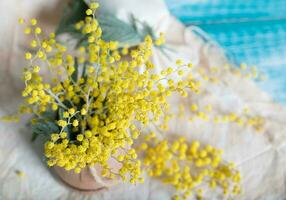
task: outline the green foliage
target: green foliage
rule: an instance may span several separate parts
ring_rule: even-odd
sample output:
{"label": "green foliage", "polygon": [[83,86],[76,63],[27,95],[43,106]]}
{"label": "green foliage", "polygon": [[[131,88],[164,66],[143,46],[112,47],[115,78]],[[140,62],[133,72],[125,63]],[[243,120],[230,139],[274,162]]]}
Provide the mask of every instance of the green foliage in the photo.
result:
{"label": "green foliage", "polygon": [[78,78],[78,72],[79,68],[78,70],[79,64],[78,66],[78,61],[77,57],[75,57],[74,62],[74,66],[75,70],[71,76],[71,79],[75,82],[77,82]]}
{"label": "green foliage", "polygon": [[108,15],[99,15],[98,18],[99,23],[102,28],[103,34],[102,38],[106,41],[119,41],[120,46],[128,45],[129,46],[133,46],[140,43],[141,42],[141,38],[137,31],[131,25],[124,22],[125,21],[120,20],[112,15],[110,14],[106,14]]}
{"label": "green foliage", "polygon": [[84,19],[86,15],[85,14],[85,10],[88,9],[88,6],[84,1],[80,0],[71,0],[70,2],[65,5],[62,18],[61,19],[58,27],[56,31],[56,34],[59,34],[69,32],[74,32],[76,31],[73,25],[77,22]]}
{"label": "green foliage", "polygon": [[32,123],[29,124],[32,129],[32,136],[31,140],[34,141],[39,137],[37,136],[41,136],[46,140],[50,139],[50,134],[57,132],[60,130],[59,126],[55,123],[56,118],[58,117],[56,112],[52,111],[47,111],[43,113],[42,112],[40,118],[36,116],[36,122]]}
{"label": "green foliage", "polygon": [[33,134],[32,137],[32,141],[36,140],[38,136],[42,136],[46,139],[48,139],[50,138],[50,134],[59,132],[59,127],[55,122],[49,121],[45,119],[38,119],[36,123],[31,124]]}
{"label": "green foliage", "polygon": [[[102,38],[106,41],[119,41],[119,47],[130,46],[135,46],[141,43],[144,39],[146,35],[150,35],[155,40],[155,35],[152,28],[146,23],[138,21],[133,15],[130,15],[130,23],[121,20],[112,14],[108,13],[100,14],[97,15],[98,22],[103,32]],[[57,35],[64,33],[68,33],[77,40],[77,46],[87,46],[88,44],[86,36],[82,35],[79,31],[74,28],[75,23],[86,18],[85,11],[89,6],[83,1],[79,0],[72,0],[66,7],[63,13],[62,18],[56,32]]]}

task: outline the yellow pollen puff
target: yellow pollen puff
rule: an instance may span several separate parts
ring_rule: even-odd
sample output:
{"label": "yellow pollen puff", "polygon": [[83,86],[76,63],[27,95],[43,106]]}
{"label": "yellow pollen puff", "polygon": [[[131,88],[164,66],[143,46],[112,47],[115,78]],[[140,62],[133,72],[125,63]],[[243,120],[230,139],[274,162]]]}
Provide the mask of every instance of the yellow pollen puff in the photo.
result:
{"label": "yellow pollen puff", "polygon": [[58,109],[58,105],[54,103],[53,105],[52,103],[52,110],[56,111]]}
{"label": "yellow pollen puff", "polygon": [[173,71],[174,70],[170,67],[168,67],[167,70],[167,74],[171,74]]}
{"label": "yellow pollen puff", "polygon": [[241,70],[246,70],[247,69],[247,65],[244,63],[243,62],[240,66]]}
{"label": "yellow pollen puff", "polygon": [[42,51],[38,51],[37,54],[37,55],[39,58],[43,58],[44,54]]}
{"label": "yellow pollen puff", "polygon": [[86,15],[92,15],[93,13],[93,11],[91,9],[87,9],[86,11]]}
{"label": "yellow pollen puff", "polygon": [[55,38],[55,32],[54,34],[53,32],[49,34],[50,38]]}
{"label": "yellow pollen puff", "polygon": [[68,110],[69,114],[73,115],[75,113],[75,109],[73,108],[71,108]]}
{"label": "yellow pollen puff", "polygon": [[76,127],[79,125],[79,121],[78,120],[74,120],[72,124],[75,128]]}
{"label": "yellow pollen puff", "polygon": [[35,26],[37,24],[37,20],[33,18],[33,19],[30,20],[31,25]]}
{"label": "yellow pollen puff", "polygon": [[18,21],[19,24],[22,24],[26,21],[22,18],[19,18]]}
{"label": "yellow pollen puff", "polygon": [[215,188],[217,185],[215,180],[211,180],[209,183],[210,188]]}
{"label": "yellow pollen puff", "polygon": [[28,51],[25,55],[25,57],[28,61],[29,60],[32,58],[32,54],[29,52]]}
{"label": "yellow pollen puff", "polygon": [[243,110],[243,111],[245,114],[249,114],[249,110],[250,111],[248,107],[245,107]]}
{"label": "yellow pollen puff", "polygon": [[98,8],[99,7],[99,3],[93,2],[90,4],[90,8],[94,10]]}
{"label": "yellow pollen puff", "polygon": [[74,169],[74,171],[77,175],[78,174],[81,172],[81,168],[78,167]]}
{"label": "yellow pollen puff", "polygon": [[51,52],[52,50],[52,48],[49,44],[46,48],[46,52]]}
{"label": "yellow pollen puff", "polygon": [[25,81],[27,81],[31,80],[32,76],[32,73],[30,72],[26,72],[25,71],[24,76]]}
{"label": "yellow pollen puff", "polygon": [[59,139],[59,135],[57,134],[51,134],[51,140],[54,142],[58,140]]}
{"label": "yellow pollen puff", "polygon": [[43,49],[47,48],[48,44],[46,42],[42,42],[41,46],[43,47],[41,48],[45,48]]}
{"label": "yellow pollen puff", "polygon": [[139,131],[136,131],[132,133],[132,137],[133,139],[137,139],[140,133]]}
{"label": "yellow pollen puff", "polygon": [[48,149],[52,149],[54,147],[54,143],[53,143],[49,141],[49,142],[46,143]]}
{"label": "yellow pollen puff", "polygon": [[25,34],[30,34],[32,30],[31,29],[30,27],[26,27],[24,31]]}
{"label": "yellow pollen puff", "polygon": [[178,70],[178,75],[181,76],[184,74],[183,70]]}
{"label": "yellow pollen puff", "polygon": [[143,177],[141,177],[138,179],[139,183],[144,183],[144,181],[145,181]]}
{"label": "yellow pollen puff", "polygon": [[176,60],[176,65],[180,66],[183,65],[183,61],[181,59],[177,59],[179,60]]}
{"label": "yellow pollen puff", "polygon": [[117,158],[118,161],[121,162],[124,160],[124,155],[119,155]]}
{"label": "yellow pollen puff", "polygon": [[88,73],[92,74],[93,72],[94,74],[95,68],[92,66],[90,66],[88,69]]}
{"label": "yellow pollen puff", "polygon": [[89,36],[88,38],[88,42],[91,43],[93,43],[95,41],[95,37],[93,36]]}
{"label": "yellow pollen puff", "polygon": [[64,139],[67,137],[67,133],[66,132],[62,132],[60,135],[61,138]]}
{"label": "yellow pollen puff", "polygon": [[178,195],[174,195],[172,198],[172,200],[180,200],[180,197]]}
{"label": "yellow pollen puff", "polygon": [[80,135],[77,135],[77,140],[79,141],[83,141],[84,136],[82,134],[78,134]]}
{"label": "yellow pollen puff", "polygon": [[92,136],[92,132],[88,130],[89,131],[85,131],[85,136],[86,138],[90,138]]}
{"label": "yellow pollen puff", "polygon": [[16,171],[17,176],[22,177],[26,176],[25,175],[25,173],[23,171],[17,170]]}
{"label": "yellow pollen puff", "polygon": [[58,123],[59,126],[63,127],[67,126],[67,122],[63,120],[59,120]]}
{"label": "yellow pollen puff", "polygon": [[124,55],[127,55],[128,53],[128,47],[124,47],[121,52],[123,56]]}
{"label": "yellow pollen puff", "polygon": [[86,115],[87,113],[86,109],[84,108],[82,108],[81,111],[81,115]]}
{"label": "yellow pollen puff", "polygon": [[37,47],[37,41],[36,40],[32,40],[30,44],[32,48],[33,46],[34,48]]}
{"label": "yellow pollen puff", "polygon": [[146,150],[148,147],[149,146],[145,143],[142,143],[140,147],[142,150]]}
{"label": "yellow pollen puff", "polygon": [[199,148],[200,146],[200,142],[198,141],[193,141],[191,145],[193,146],[191,147]]}
{"label": "yellow pollen puff", "polygon": [[63,112],[63,116],[64,118],[68,118],[69,116],[69,112]]}
{"label": "yellow pollen puff", "polygon": [[205,110],[210,112],[211,110],[212,112],[212,105],[207,105],[206,107],[205,105]]}
{"label": "yellow pollen puff", "polygon": [[193,111],[197,111],[198,110],[198,106],[196,104],[192,104],[191,107],[192,112]]}
{"label": "yellow pollen puff", "polygon": [[35,30],[35,34],[40,34],[42,32],[40,27],[36,27]]}
{"label": "yellow pollen puff", "polygon": [[155,40],[155,45],[158,46],[162,46],[160,45],[164,44],[164,38],[161,37]]}

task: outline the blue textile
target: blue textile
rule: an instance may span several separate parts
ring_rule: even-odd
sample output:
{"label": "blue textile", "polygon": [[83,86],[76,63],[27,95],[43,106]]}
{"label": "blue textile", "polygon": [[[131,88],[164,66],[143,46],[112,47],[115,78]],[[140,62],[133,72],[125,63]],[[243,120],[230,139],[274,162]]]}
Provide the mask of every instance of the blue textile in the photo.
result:
{"label": "blue textile", "polygon": [[271,94],[274,100],[286,105],[286,0],[238,0],[234,1],[226,0],[165,0],[172,14],[177,17],[186,24],[196,24],[206,32],[224,48],[228,54],[229,58],[237,64],[244,62],[250,65],[254,65],[269,78],[265,82],[257,82],[261,88]]}

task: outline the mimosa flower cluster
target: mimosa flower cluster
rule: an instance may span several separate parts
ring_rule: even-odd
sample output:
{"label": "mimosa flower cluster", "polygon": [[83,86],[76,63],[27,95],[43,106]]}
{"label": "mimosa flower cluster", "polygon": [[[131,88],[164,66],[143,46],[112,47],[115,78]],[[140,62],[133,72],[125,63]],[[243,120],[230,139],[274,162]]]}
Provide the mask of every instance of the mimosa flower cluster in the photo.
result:
{"label": "mimosa flower cluster", "polygon": [[[132,183],[144,180],[141,176],[141,163],[137,158],[137,154],[133,146],[134,140],[138,138],[141,132],[138,127],[147,127],[149,123],[153,123],[159,121],[170,106],[166,98],[176,92],[184,96],[188,95],[187,89],[197,93],[198,89],[195,79],[175,81],[168,77],[175,74],[179,76],[183,75],[184,68],[192,67],[192,64],[185,64],[178,59],[175,69],[170,67],[158,74],[152,72],[155,67],[151,60],[153,41],[151,37],[147,36],[142,44],[130,51],[130,60],[122,59],[122,55],[127,53],[128,49],[124,48],[121,53],[118,49],[116,41],[106,42],[101,39],[102,31],[95,17],[95,10],[99,5],[93,2],[86,12],[87,16],[84,21],[78,22],[75,26],[88,40],[89,45],[78,49],[77,55],[73,55],[68,52],[67,47],[56,41],[54,33],[44,39],[35,19],[27,22],[21,19],[19,23],[26,23],[25,33],[35,35],[30,45],[35,51],[25,53],[25,58],[29,61],[29,65],[24,71],[23,78],[26,86],[23,92],[26,104],[22,108],[22,112],[33,113],[37,116],[33,121],[35,125],[46,112],[52,110],[56,115],[57,131],[50,133],[50,138],[45,145],[45,154],[48,166],[57,166],[80,173],[81,169],[99,164],[103,167],[102,175],[111,178],[119,175],[123,180],[128,179]],[[45,82],[43,77],[40,73],[40,62],[47,66],[52,76],[52,84]],[[114,158],[121,163],[121,168],[118,173],[114,172],[107,163],[110,158]],[[162,33],[154,43],[159,46],[164,40]],[[163,79],[168,81],[167,87],[161,83]],[[124,150],[124,154],[117,153]]]}
{"label": "mimosa flower cluster", "polygon": [[224,162],[221,157],[222,151],[217,149],[210,145],[202,146],[199,141],[194,141],[191,143],[187,142],[184,137],[180,137],[172,142],[167,140],[159,140],[156,138],[154,133],[151,133],[147,139],[147,143],[142,143],[138,150],[142,150],[144,155],[143,162],[149,176],[159,178],[164,183],[172,185],[179,193],[172,199],[181,199],[179,198],[187,199],[190,195],[194,195],[199,199],[203,199],[203,189],[202,184],[207,182],[211,189],[218,187],[222,188],[224,195],[228,195],[230,197],[237,195],[241,192],[240,185],[240,178],[241,180],[240,172],[236,169],[234,164]]}

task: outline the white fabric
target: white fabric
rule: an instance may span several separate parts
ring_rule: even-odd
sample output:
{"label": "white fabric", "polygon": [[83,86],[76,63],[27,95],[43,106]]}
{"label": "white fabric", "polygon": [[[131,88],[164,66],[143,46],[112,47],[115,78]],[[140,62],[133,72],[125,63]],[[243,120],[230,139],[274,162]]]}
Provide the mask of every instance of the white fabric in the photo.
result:
{"label": "white fabric", "polygon": [[[224,83],[208,87],[205,93],[191,98],[201,106],[211,103],[215,105],[214,109],[218,114],[235,110],[240,111],[244,105],[248,105],[253,113],[266,117],[266,127],[264,132],[260,134],[255,133],[252,129],[239,127],[233,124],[221,125],[202,122],[198,120],[193,123],[189,123],[186,118],[181,119],[172,124],[172,131],[183,134],[190,139],[197,139],[204,143],[208,143],[225,150],[224,159],[237,163],[242,173],[243,194],[237,198],[248,200],[257,199],[285,199],[285,155],[286,113],[285,108],[272,102],[268,95],[261,91],[252,81],[240,79],[220,67],[217,77]],[[0,123],[0,199],[33,199],[38,200],[69,199],[144,200],[167,200],[171,198],[171,188],[164,186],[155,180],[147,179],[144,184],[133,185],[125,184],[120,185],[109,191],[98,195],[86,196],[70,190],[60,183],[50,172],[43,162],[42,146],[38,143],[32,144],[30,140],[30,130],[26,128],[24,123],[15,125]],[[1,38],[0,49],[0,116],[14,111],[21,100],[19,91],[23,86],[20,80],[21,70],[25,62],[23,58],[24,52],[28,47],[26,43],[26,37],[16,23],[19,16],[39,18],[40,23],[50,30],[55,27],[64,1],[25,0],[19,1],[11,0],[9,1],[0,1],[0,34]],[[177,57],[186,60],[192,60],[196,67],[200,67],[206,70],[214,66],[221,67],[227,62],[222,53],[215,45],[207,43],[194,32],[194,28],[186,28],[170,16],[162,0],[102,0],[102,7],[111,11],[126,20],[130,10],[141,20],[145,20],[156,28],[156,31],[166,31],[167,45],[176,50],[171,55],[171,60],[166,59],[159,51],[155,50],[153,60],[159,66],[170,66]],[[26,176],[21,178],[16,175],[15,170],[25,171]],[[208,199],[222,199],[222,197],[216,197],[211,193],[207,193]],[[188,101],[183,102],[188,106]]]}
{"label": "white fabric", "polygon": [[[131,0],[109,0],[107,1],[103,0],[99,0],[100,6],[99,11],[104,13],[108,12],[115,15],[120,19],[129,22],[131,14],[132,15],[133,15],[139,20],[147,23],[158,31],[164,31],[167,27],[168,22],[164,20],[168,15],[169,17],[169,13],[165,4],[164,1],[160,0],[146,0],[142,1],[136,0],[129,1]],[[91,2],[87,0],[86,2]]]}

